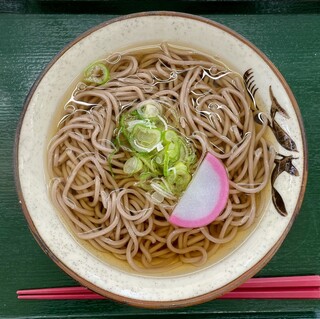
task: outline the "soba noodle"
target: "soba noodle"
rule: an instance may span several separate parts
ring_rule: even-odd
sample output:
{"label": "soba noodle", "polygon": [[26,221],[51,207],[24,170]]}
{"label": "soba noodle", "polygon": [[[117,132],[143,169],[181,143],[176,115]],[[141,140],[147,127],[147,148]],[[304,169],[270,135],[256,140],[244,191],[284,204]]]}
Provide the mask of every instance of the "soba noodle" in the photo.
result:
{"label": "soba noodle", "polygon": [[[164,43],[158,46],[113,55],[102,61],[110,70],[110,79],[107,83],[96,86],[79,82],[65,106],[65,112],[59,123],[56,134],[49,143],[48,162],[51,198],[61,213],[69,222],[72,232],[80,239],[85,240],[97,250],[110,253],[122,260],[126,260],[133,269],[140,272],[169,269],[184,264],[203,265],[210,255],[214,254],[220,246],[232,240],[240,229],[247,229],[255,220],[257,209],[257,196],[268,183],[276,153],[265,138],[267,121],[262,125],[255,125],[254,118],[255,111],[241,76],[210,56],[192,50],[179,48]],[[124,173],[123,167],[130,154],[115,143],[121,114],[145,100],[153,100],[161,105],[167,122],[192,144],[197,156],[197,166],[208,151],[224,163],[229,176],[230,192],[226,207],[217,219],[207,226],[198,228],[179,228],[169,223],[168,219],[178,199],[165,197],[161,202],[153,200],[148,191],[139,186],[137,179]]]}

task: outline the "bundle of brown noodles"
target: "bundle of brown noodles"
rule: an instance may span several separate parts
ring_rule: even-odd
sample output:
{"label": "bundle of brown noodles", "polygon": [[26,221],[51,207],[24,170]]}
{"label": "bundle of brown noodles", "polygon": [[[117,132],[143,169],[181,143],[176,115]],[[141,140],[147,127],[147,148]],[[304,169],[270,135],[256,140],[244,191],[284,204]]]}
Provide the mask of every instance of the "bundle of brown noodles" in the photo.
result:
{"label": "bundle of brown noodles", "polygon": [[[263,121],[263,125],[255,125],[253,107],[241,76],[210,56],[187,49],[161,44],[161,45],[114,55],[102,61],[110,71],[110,80],[103,85],[88,85],[80,81],[65,106],[65,113],[59,123],[57,132],[50,142],[48,154],[48,167],[51,180],[50,193],[54,203],[69,222],[73,232],[79,238],[87,241],[96,249],[111,253],[118,258],[127,261],[134,270],[143,272],[169,269],[184,264],[202,265],[220,246],[232,240],[240,229],[248,228],[255,220],[257,196],[268,183],[276,153],[264,138],[268,120]],[[131,155],[115,143],[121,113],[145,100],[153,100],[162,105],[167,122],[187,138],[196,151],[198,163],[208,151],[224,162],[230,181],[230,193],[226,208],[216,220],[206,227],[190,229],[174,227],[167,220],[177,202],[178,198],[165,198],[160,202],[154,201],[145,189],[141,188],[135,177],[126,175],[123,170],[124,163]]]}

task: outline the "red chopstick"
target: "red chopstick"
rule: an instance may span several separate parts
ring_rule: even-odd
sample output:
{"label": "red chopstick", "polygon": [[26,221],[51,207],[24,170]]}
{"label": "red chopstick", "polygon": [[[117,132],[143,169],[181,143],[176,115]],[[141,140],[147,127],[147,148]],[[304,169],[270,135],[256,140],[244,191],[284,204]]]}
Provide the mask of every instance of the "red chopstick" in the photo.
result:
{"label": "red chopstick", "polygon": [[92,291],[84,287],[80,286],[74,286],[76,287],[71,287],[51,288],[42,288],[38,289],[22,290],[18,290],[17,293],[19,295],[45,295],[50,294],[48,295],[59,294],[88,294],[93,293]]}
{"label": "red chopstick", "polygon": [[320,288],[313,288],[315,287],[308,288],[304,287],[303,289],[294,289],[290,288],[278,290],[275,288],[268,290],[257,290],[253,289],[241,290],[236,289],[220,297],[220,299],[320,299]]}
{"label": "red chopstick", "polygon": [[[245,283],[236,289],[220,297],[220,299],[320,299],[320,275],[313,275],[311,276],[298,276],[282,277],[260,278],[254,278],[250,279]],[[25,290],[17,290],[18,299],[41,300],[62,300],[71,299],[75,300],[86,299],[104,299],[106,298],[84,287],[62,287],[60,288],[49,288]]]}
{"label": "red chopstick", "polygon": [[52,293],[54,294],[32,294],[18,295],[18,299],[29,300],[91,300],[107,299],[105,297],[100,295],[93,292],[90,293],[78,293],[80,294],[68,293],[64,294],[62,293],[58,294]]}
{"label": "red chopstick", "polygon": [[255,278],[250,279],[239,287],[244,288],[281,288],[290,287],[320,287],[320,275],[310,275],[308,276],[299,276],[277,277]]}
{"label": "red chopstick", "polygon": [[[235,290],[224,295],[219,298],[222,299],[320,299],[320,292],[319,288],[310,289],[306,288],[305,289],[293,290],[271,290],[267,291],[245,290],[241,291]],[[70,293],[62,294],[64,293],[56,294],[24,294],[18,295],[18,299],[29,300],[91,300],[95,300],[104,299],[106,298],[96,293],[90,292],[92,293],[82,293],[78,294]]]}

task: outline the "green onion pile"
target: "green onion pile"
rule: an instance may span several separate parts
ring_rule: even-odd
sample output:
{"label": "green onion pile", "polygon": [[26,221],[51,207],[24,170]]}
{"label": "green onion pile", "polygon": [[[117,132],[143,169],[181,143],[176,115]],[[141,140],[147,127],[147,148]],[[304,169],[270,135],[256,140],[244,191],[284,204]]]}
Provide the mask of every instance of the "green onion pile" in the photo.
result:
{"label": "green onion pile", "polygon": [[170,128],[166,120],[162,114],[162,108],[160,104],[152,100],[148,100],[141,103],[132,111],[123,113],[120,118],[120,125],[117,137],[117,140],[120,147],[132,155],[125,163],[123,169],[125,174],[134,175],[139,181],[139,186],[148,191],[152,191],[152,195],[156,201],[162,202],[164,198],[173,199],[180,196],[187,187],[192,177],[196,160],[196,153],[189,141],[173,128]]}

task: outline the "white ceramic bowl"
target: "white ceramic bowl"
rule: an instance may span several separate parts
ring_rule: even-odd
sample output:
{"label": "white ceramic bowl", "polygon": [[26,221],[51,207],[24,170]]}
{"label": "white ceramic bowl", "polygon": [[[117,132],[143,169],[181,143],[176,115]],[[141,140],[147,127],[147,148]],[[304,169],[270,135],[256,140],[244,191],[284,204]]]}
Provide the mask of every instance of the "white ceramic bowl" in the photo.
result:
{"label": "white ceramic bowl", "polygon": [[[211,300],[233,289],[255,274],[270,260],[285,238],[300,208],[306,185],[307,171],[307,153],[303,126],[299,109],[293,95],[283,77],[267,57],[248,41],[233,31],[222,25],[196,16],[171,12],[149,12],[126,16],[106,22],[90,30],[79,37],[60,52],[47,67],[33,87],[26,101],[17,133],[16,146],[16,174],[17,186],[23,210],[33,234],[45,252],[66,272],[85,286],[109,298],[141,307],[173,307],[190,305]],[[70,84],[90,62],[108,54],[129,47],[160,43],[165,41],[197,49],[219,58],[232,68],[242,74],[248,69],[252,69],[256,85],[260,88],[256,96],[260,104],[270,109],[271,101],[268,87],[271,86],[275,97],[288,114],[290,118],[277,117],[278,122],[296,143],[297,152],[285,150],[280,145],[276,146],[278,152],[287,156],[294,155],[293,163],[300,175],[296,177],[285,172],[278,177],[276,185],[286,205],[288,215],[284,217],[279,214],[271,200],[270,194],[265,196],[261,217],[252,230],[243,238],[233,242],[229,247],[228,253],[211,260],[207,264],[196,271],[189,270],[181,273],[167,273],[161,276],[143,276],[119,269],[98,258],[76,241],[61,221],[48,196],[47,187],[45,160],[49,130],[58,105]]]}

